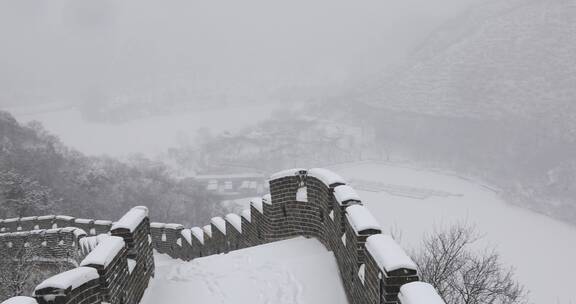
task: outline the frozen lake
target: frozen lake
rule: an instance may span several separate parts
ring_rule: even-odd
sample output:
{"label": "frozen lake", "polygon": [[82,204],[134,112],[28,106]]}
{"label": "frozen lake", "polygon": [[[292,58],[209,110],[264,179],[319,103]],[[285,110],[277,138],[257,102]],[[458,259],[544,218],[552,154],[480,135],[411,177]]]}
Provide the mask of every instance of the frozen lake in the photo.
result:
{"label": "frozen lake", "polygon": [[576,227],[555,220],[528,210],[507,204],[492,191],[476,183],[452,175],[381,163],[367,162],[338,166],[331,168],[355,186],[364,202],[386,229],[400,229],[402,233],[402,244],[407,248],[413,247],[422,239],[423,235],[436,227],[463,221],[476,225],[478,232],[484,235],[485,245],[496,247],[504,262],[516,269],[517,279],[530,290],[531,300],[536,303],[574,303],[576,299],[573,289],[576,270]]}

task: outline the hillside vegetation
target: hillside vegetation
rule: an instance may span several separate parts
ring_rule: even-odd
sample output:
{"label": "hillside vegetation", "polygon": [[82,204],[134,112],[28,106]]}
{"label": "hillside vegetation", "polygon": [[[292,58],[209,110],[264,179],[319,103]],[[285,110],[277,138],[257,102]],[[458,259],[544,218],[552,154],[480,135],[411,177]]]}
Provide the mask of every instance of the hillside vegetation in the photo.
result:
{"label": "hillside vegetation", "polygon": [[89,157],[66,147],[58,138],[46,132],[38,122],[22,126],[8,113],[0,111],[0,218],[40,215],[51,213],[101,219],[117,219],[132,206],[145,205],[151,209],[151,217],[158,221],[170,221],[188,224],[201,222],[213,215],[220,214],[218,198],[208,194],[203,188],[189,182],[180,181],[171,177],[165,165],[138,156],[122,161],[107,157]]}

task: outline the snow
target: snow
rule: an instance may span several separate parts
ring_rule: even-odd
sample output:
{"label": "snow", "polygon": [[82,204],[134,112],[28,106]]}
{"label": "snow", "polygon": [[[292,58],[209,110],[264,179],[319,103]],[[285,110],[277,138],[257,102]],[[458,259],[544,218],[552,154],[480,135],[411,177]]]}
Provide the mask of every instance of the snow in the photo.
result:
{"label": "snow", "polygon": [[257,210],[261,213],[263,213],[263,199],[261,198],[256,198],[251,201],[251,205]]}
{"label": "snow", "polygon": [[204,232],[201,228],[197,227],[194,227],[190,229],[193,235],[199,240],[201,244],[204,244]]}
{"label": "snow", "polygon": [[47,215],[45,216],[40,216],[36,219],[41,220],[51,220],[55,218],[55,215]]}
{"label": "snow", "polygon": [[346,215],[350,224],[356,233],[369,229],[382,230],[381,226],[367,208],[361,205],[353,205],[346,208]]}
{"label": "snow", "polygon": [[127,229],[132,233],[148,215],[148,209],[143,206],[139,206],[133,208],[126,213],[122,218],[113,224],[111,230],[120,229]]}
{"label": "snow", "polygon": [[348,185],[341,185],[334,188],[334,195],[337,202],[341,205],[346,202],[349,201],[361,201],[360,197],[352,187]]}
{"label": "snow", "polygon": [[212,232],[211,225],[207,225],[202,228],[202,229],[205,234],[209,237],[211,238],[212,236]]}
{"label": "snow", "polygon": [[100,265],[106,268],[113,260],[122,249],[124,248],[125,244],[124,240],[121,237],[109,236],[99,241],[98,246],[87,255],[85,259],[81,262],[80,266],[95,265]]}
{"label": "snow", "polygon": [[166,224],[164,223],[152,222],[151,224],[150,222],[150,227],[153,228],[164,228]]}
{"label": "snow", "polygon": [[285,177],[295,176],[299,174],[300,171],[306,171],[306,169],[300,168],[293,168],[291,169],[284,170],[273,174],[270,176],[270,180],[273,180]]}
{"label": "snow", "polygon": [[128,270],[131,275],[133,271],[136,266],[137,263],[136,260],[128,258],[127,260]]}
{"label": "snow", "polygon": [[318,179],[324,183],[325,185],[329,186],[336,183],[346,184],[346,182],[342,177],[335,173],[327,169],[321,168],[313,168],[308,171],[308,176],[314,177]]}
{"label": "snow", "polygon": [[396,241],[388,235],[378,234],[368,237],[365,245],[367,250],[374,259],[380,268],[385,272],[389,272],[401,269],[407,269],[416,270],[417,266]]}
{"label": "snow", "polygon": [[213,217],[211,220],[211,224],[215,225],[217,229],[221,231],[224,234],[226,234],[226,225],[224,219],[223,219],[220,217]]}
{"label": "snow", "polygon": [[236,214],[231,213],[227,215],[226,215],[225,219],[239,232],[242,233],[242,229],[241,220],[240,216],[236,215]]}
{"label": "snow", "polygon": [[184,226],[180,224],[171,223],[169,224],[165,224],[164,227],[166,229],[183,229],[184,227]]}
{"label": "snow", "polygon": [[271,194],[264,194],[266,195],[262,196],[262,202],[267,204],[270,205],[272,204],[272,201]]}
{"label": "snow", "polygon": [[241,216],[247,220],[249,222],[251,222],[251,213],[250,209],[245,209],[241,212]]}
{"label": "snow", "polygon": [[36,220],[38,218],[35,216],[31,216],[27,217],[22,217],[20,220],[21,222],[28,221]]}
{"label": "snow", "polygon": [[22,296],[16,296],[18,297],[14,297],[2,302],[1,304],[37,304],[37,302],[34,298]]}
{"label": "snow", "polygon": [[93,224],[98,225],[105,225],[107,226],[112,224],[112,221],[106,220],[97,220],[93,222],[95,223]]}
{"label": "snow", "polygon": [[78,224],[89,224],[94,220],[88,219],[75,219],[74,222]]}
{"label": "snow", "polygon": [[182,237],[189,243],[187,244],[192,244],[192,231],[189,229],[183,229],[181,232]]}
{"label": "snow", "polygon": [[45,288],[53,288],[65,290],[71,287],[73,289],[77,288],[90,281],[94,280],[99,279],[98,271],[94,268],[88,267],[80,267],[58,274],[47,279],[35,287],[36,292]]}
{"label": "snow", "polygon": [[439,295],[432,285],[422,282],[412,282],[403,285],[400,289],[400,293],[398,295],[401,304],[446,304]]}
{"label": "snow", "polygon": [[296,201],[299,202],[308,202],[307,189],[306,187],[299,187],[296,194]]}
{"label": "snow", "polygon": [[67,221],[73,221],[74,219],[74,217],[63,215],[58,215],[57,214],[56,219]]}
{"label": "snow", "polygon": [[[483,248],[496,248],[505,266],[515,267],[516,277],[530,292],[530,300],[534,303],[549,303],[550,295],[554,295],[554,302],[565,303],[576,302],[576,297],[573,291],[573,273],[576,273],[576,245],[568,240],[576,240],[576,227],[537,213],[507,203],[493,191],[478,183],[447,173],[402,165],[374,162],[362,162],[342,165],[334,168],[350,180],[351,184],[362,198],[364,204],[383,225],[384,231],[401,229],[403,249],[413,249],[420,245],[423,236],[435,228],[440,228],[464,221],[476,226],[478,231],[483,237],[477,245]],[[407,189],[402,193],[382,191],[361,190],[359,180],[364,180],[387,185],[398,185]],[[436,195],[421,199],[405,195],[409,189],[429,189],[458,195],[442,196]],[[538,246],[534,245],[534,240],[538,240]]]}
{"label": "snow", "polygon": [[340,281],[338,270],[334,256],[318,241],[314,239],[297,238],[234,251],[228,254],[197,258],[190,262],[179,261],[160,254],[155,255],[156,274],[140,304],[166,303],[167,298],[171,304],[188,304],[192,302],[196,304],[235,303],[266,304],[270,303],[281,304],[348,304],[347,299]]}

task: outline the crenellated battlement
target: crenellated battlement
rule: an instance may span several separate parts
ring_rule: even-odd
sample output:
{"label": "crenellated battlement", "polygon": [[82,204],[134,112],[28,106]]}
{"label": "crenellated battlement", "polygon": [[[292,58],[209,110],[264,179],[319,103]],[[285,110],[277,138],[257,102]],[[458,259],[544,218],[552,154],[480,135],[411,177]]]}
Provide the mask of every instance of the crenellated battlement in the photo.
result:
{"label": "crenellated battlement", "polygon": [[[419,280],[415,263],[390,236],[382,234],[382,228],[362,202],[355,190],[347,184],[343,178],[332,172],[325,169],[303,169],[299,168],[278,172],[270,177],[270,194],[252,201],[249,209],[244,210],[240,215],[230,214],[222,218],[218,217],[211,219],[209,224],[202,228],[196,227],[188,229],[178,224],[151,223],[152,242],[157,250],[172,257],[187,260],[300,236],[316,238],[334,253],[340,272],[341,281],[346,291],[350,303],[391,303],[414,304],[412,293],[417,293],[424,289],[429,294],[433,288],[400,288],[404,286],[410,287]],[[427,284],[418,282],[420,287]],[[402,298],[402,289],[405,294]]]}
{"label": "crenellated battlement", "polygon": [[[134,207],[116,223],[60,216],[48,216],[0,220],[0,227],[5,233],[0,235],[0,244],[8,242],[9,238],[19,238],[18,242],[25,242],[33,235],[62,235],[67,237],[72,251],[76,250],[79,267],[51,278],[38,286],[33,298],[12,299],[5,303],[84,303],[88,304],[104,302],[115,304],[135,304],[139,302],[154,272],[152,248],[171,257],[188,261],[193,259],[300,236],[318,239],[326,248],[334,253],[339,269],[341,281],[351,304],[431,304],[443,304],[442,300],[430,285],[420,282],[415,263],[391,237],[382,233],[381,226],[364,205],[361,199],[342,177],[326,169],[290,169],[272,175],[270,179],[270,194],[252,201],[249,209],[244,210],[240,215],[233,214],[212,218],[206,226],[187,228],[180,224],[150,223],[146,207]],[[48,247],[58,247],[52,236]],[[59,233],[54,233],[54,227],[76,227],[57,229]],[[39,233],[37,228],[46,228],[44,232]],[[22,232],[28,229],[35,231]]]}

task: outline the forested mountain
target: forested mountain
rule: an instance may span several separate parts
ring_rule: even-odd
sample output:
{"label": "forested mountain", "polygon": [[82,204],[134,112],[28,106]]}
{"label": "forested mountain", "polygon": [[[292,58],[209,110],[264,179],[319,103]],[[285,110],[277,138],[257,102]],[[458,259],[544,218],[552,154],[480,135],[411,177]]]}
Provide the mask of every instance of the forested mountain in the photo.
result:
{"label": "forested mountain", "polygon": [[9,113],[0,112],[0,218],[50,214],[67,214],[75,216],[102,219],[115,219],[131,207],[137,205],[146,205],[151,209],[152,217],[158,221],[171,221],[188,224],[198,224],[213,215],[221,213],[217,198],[206,193],[202,187],[174,179],[163,164],[151,161],[142,157],[135,156],[124,162],[108,157],[88,157],[65,146],[54,136],[47,133],[39,123],[32,123],[25,126],[18,123]]}
{"label": "forested mountain", "polygon": [[348,117],[352,112],[375,127],[379,144],[390,150],[395,150],[416,160],[428,162],[481,178],[499,187],[517,203],[576,223],[576,79],[576,0],[505,0],[477,7],[443,26],[415,51],[407,64],[397,67],[394,72],[376,80],[371,90],[357,96],[355,100],[362,103],[344,111]]}

